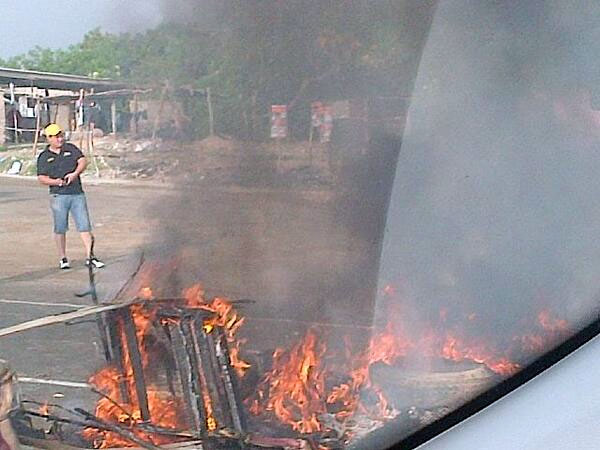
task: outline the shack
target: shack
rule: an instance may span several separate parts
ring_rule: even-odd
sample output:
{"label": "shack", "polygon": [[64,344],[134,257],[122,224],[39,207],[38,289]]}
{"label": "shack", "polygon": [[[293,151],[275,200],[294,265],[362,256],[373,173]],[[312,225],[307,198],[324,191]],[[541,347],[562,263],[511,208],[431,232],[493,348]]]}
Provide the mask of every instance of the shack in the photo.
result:
{"label": "shack", "polygon": [[89,119],[95,116],[96,125],[104,131],[117,132],[117,120],[116,101],[120,98],[133,95],[133,91],[124,83],[104,78],[96,78],[77,75],[44,72],[6,68],[0,68],[0,92],[2,99],[0,103],[0,145],[10,142],[36,142],[41,129],[50,122],[59,123],[66,131],[75,131],[89,123]]}

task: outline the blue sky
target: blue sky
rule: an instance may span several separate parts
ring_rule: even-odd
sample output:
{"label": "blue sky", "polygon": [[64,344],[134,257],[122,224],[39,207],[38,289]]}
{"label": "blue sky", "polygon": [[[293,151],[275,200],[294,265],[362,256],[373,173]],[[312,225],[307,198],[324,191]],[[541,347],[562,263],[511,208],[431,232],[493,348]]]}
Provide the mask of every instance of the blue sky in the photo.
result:
{"label": "blue sky", "polygon": [[5,58],[24,53],[37,45],[54,49],[67,47],[80,41],[87,31],[100,26],[104,31],[113,32],[137,31],[156,26],[161,20],[158,2],[153,0],[36,0],[1,0],[0,28],[2,33],[0,40],[0,57]]}

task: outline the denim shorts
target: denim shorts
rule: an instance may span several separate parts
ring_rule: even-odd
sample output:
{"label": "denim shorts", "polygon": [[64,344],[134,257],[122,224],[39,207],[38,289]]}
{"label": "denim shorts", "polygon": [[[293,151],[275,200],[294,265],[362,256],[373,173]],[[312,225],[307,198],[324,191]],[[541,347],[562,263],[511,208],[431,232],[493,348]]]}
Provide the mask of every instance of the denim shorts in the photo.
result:
{"label": "denim shorts", "polygon": [[65,195],[67,194],[51,194],[50,204],[53,215],[54,223],[54,233],[59,234],[64,234],[68,229],[68,216],[70,211],[75,222],[78,232],[87,232],[91,231],[91,227],[85,194]]}

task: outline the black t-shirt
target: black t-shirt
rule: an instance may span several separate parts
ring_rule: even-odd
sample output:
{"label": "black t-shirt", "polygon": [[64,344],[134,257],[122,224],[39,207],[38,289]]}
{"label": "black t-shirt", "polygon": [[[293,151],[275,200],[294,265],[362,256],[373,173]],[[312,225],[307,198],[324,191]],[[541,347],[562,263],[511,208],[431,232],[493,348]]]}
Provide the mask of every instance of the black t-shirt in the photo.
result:
{"label": "black t-shirt", "polygon": [[[49,146],[38,156],[37,165],[37,175],[45,175],[51,178],[61,179],[68,174],[76,170],[78,160],[84,156],[80,149],[74,145],[69,143],[64,143],[59,154],[50,151]],[[49,190],[51,194],[78,194],[83,193],[80,177],[78,176],[70,185],[56,186],[49,186]]]}

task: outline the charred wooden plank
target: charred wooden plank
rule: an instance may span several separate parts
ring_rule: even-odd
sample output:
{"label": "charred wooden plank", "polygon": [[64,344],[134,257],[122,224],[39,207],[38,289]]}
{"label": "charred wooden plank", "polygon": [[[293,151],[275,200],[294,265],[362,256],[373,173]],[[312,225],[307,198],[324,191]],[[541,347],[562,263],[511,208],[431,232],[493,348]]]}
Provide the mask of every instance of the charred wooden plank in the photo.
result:
{"label": "charred wooden plank", "polygon": [[130,305],[145,301],[138,298],[136,298],[124,303],[114,304],[104,304],[84,307],[74,311],[70,311],[62,313],[49,315],[44,317],[28,321],[15,325],[0,329],[0,337],[9,335],[28,330],[59,323],[65,323],[73,320],[108,311],[120,309],[127,307]]}
{"label": "charred wooden plank", "polygon": [[134,321],[130,309],[125,309],[121,311],[121,318],[123,322],[124,332],[127,343],[127,349],[132,366],[137,399],[143,421],[151,421],[145,380],[143,370],[143,366]]}
{"label": "charred wooden plank", "polygon": [[206,422],[206,418],[203,399],[196,373],[194,369],[197,364],[193,357],[193,352],[188,347],[193,345],[184,329],[184,319],[180,319],[169,322],[168,325],[170,330],[171,342],[178,372],[187,413],[190,424],[198,435],[204,440],[207,438]]}
{"label": "charred wooden plank", "polygon": [[[174,396],[176,396],[175,381],[172,373],[169,366],[172,364],[167,364],[165,367],[165,373],[167,381],[169,392]],[[168,342],[172,341],[171,331],[167,323],[161,323],[161,327],[166,337]]]}
{"label": "charred wooden plank", "polygon": [[118,371],[121,376],[119,382],[119,391],[122,402],[127,403],[131,402],[129,391],[126,381],[124,365],[123,344],[118,328],[118,313],[108,312],[107,325],[109,340],[109,345],[111,358],[111,362]]}
{"label": "charred wooden plank", "polygon": [[144,440],[140,438],[130,431],[120,426],[113,423],[106,422],[86,411],[76,407],[75,411],[83,415],[92,427],[97,426],[104,428],[104,429],[118,434],[130,441],[148,450],[160,450],[160,448],[152,443]]}
{"label": "charred wooden plank", "polygon": [[226,413],[223,409],[219,389],[219,381],[213,369],[208,346],[202,328],[202,319],[190,321],[190,326],[191,336],[194,345],[194,349],[198,363],[199,373],[201,382],[206,389],[211,399],[211,403],[213,411],[213,415],[219,425],[225,424],[226,417]]}
{"label": "charred wooden plank", "polygon": [[[61,417],[50,414],[45,414],[33,411],[22,411],[22,414],[31,416],[40,417],[53,422],[66,423],[80,426],[83,428],[88,427],[95,428],[100,430],[113,432],[142,447],[151,450],[156,450],[161,448],[140,438],[130,431],[120,426],[113,423],[105,422],[87,411],[77,408],[73,411],[86,419],[84,421],[80,421]],[[38,448],[53,448],[55,447],[46,447],[41,444],[44,440],[40,440]],[[59,443],[63,445],[55,448],[74,448],[70,447],[63,443]],[[19,435],[21,440],[24,436]],[[52,443],[52,440],[47,443]]]}
{"label": "charred wooden plank", "polygon": [[230,354],[226,336],[224,331],[221,327],[217,327],[215,331],[216,332],[215,341],[215,350],[218,361],[220,365],[220,372],[225,390],[226,399],[228,403],[232,421],[235,430],[241,433],[245,432],[245,420],[241,407],[241,399],[239,393],[239,387],[237,377],[231,365]]}

